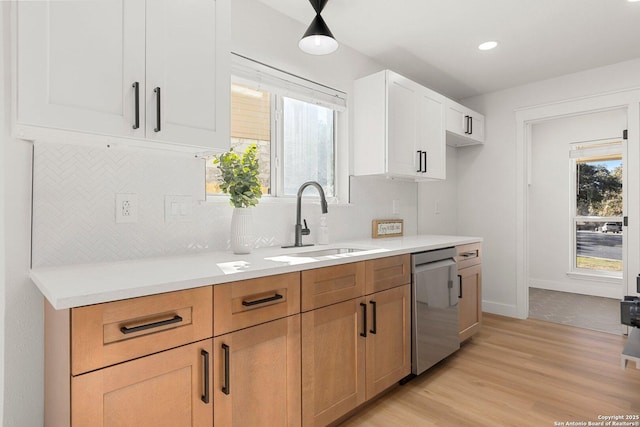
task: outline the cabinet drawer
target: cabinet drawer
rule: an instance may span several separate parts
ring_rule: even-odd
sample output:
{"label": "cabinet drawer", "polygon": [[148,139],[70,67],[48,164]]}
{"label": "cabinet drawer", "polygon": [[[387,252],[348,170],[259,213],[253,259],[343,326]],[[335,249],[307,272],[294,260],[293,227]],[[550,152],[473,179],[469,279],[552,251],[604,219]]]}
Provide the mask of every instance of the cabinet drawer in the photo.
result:
{"label": "cabinet drawer", "polygon": [[411,273],[410,254],[396,256],[366,261],[366,295],[406,284],[411,283]]}
{"label": "cabinet drawer", "polygon": [[211,337],[212,333],[212,290],[209,286],[199,288],[76,308],[71,310],[71,353],[72,375],[78,374]]}
{"label": "cabinet drawer", "polygon": [[359,262],[304,271],[301,274],[301,299],[302,311],[307,311],[364,295],[365,273],[365,262]]}
{"label": "cabinet drawer", "polygon": [[456,259],[457,263],[458,269],[461,269],[480,264],[482,263],[482,251],[480,243],[472,243],[474,244],[461,245],[456,247],[457,253]]}
{"label": "cabinet drawer", "polygon": [[298,313],[300,312],[300,275],[298,272],[222,284],[214,286],[214,318],[213,325],[214,337],[230,332]]}

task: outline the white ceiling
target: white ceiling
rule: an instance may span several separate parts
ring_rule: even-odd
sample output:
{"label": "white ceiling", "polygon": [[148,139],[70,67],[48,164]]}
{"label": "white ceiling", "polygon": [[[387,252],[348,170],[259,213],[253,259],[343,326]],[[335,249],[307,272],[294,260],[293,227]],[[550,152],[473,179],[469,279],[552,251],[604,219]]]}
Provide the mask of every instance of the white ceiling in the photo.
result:
{"label": "white ceiling", "polygon": [[[361,52],[387,67],[416,80],[451,97],[459,99],[640,57],[640,2],[631,3],[626,0],[329,0],[322,15],[338,42]],[[315,14],[308,0],[258,0],[307,26]],[[495,39],[501,43],[495,50],[482,52],[477,49],[478,43]]]}

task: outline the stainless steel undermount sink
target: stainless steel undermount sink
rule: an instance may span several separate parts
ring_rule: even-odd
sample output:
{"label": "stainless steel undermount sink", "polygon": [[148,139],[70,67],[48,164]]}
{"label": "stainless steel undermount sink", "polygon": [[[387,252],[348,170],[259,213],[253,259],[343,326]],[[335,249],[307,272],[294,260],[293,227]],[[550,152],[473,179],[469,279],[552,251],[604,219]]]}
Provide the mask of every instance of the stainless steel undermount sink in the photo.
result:
{"label": "stainless steel undermount sink", "polygon": [[326,249],[310,251],[288,254],[288,256],[299,257],[317,257],[334,255],[347,254],[366,250],[365,249],[349,248],[329,248]]}

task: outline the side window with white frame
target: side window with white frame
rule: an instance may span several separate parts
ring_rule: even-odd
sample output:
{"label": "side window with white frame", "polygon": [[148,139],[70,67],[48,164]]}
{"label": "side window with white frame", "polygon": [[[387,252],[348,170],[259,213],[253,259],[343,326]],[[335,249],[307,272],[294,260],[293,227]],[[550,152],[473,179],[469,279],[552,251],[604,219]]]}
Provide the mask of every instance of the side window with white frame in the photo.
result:
{"label": "side window with white frame", "polygon": [[[278,197],[295,196],[300,185],[307,181],[316,181],[321,184],[327,197],[338,197],[337,143],[338,127],[346,125],[346,120],[341,119],[346,107],[346,94],[237,55],[232,55],[231,107],[231,147],[238,152],[244,151],[250,144],[257,144],[260,167],[260,179],[263,195]],[[206,189],[208,197],[221,194],[218,182],[219,171],[211,159],[207,161],[206,180]]]}
{"label": "side window with white frame", "polygon": [[573,177],[573,230],[574,242],[573,271],[592,275],[621,277],[623,270],[623,147],[622,140],[604,140],[585,143],[575,143],[571,145],[570,155]]}

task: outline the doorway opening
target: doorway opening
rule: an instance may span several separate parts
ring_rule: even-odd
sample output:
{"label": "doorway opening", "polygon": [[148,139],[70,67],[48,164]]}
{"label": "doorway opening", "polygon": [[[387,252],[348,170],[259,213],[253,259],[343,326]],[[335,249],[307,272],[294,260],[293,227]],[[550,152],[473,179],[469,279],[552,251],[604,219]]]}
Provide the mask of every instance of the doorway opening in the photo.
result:
{"label": "doorway opening", "polygon": [[627,121],[627,109],[618,109],[551,119],[531,125],[530,156],[530,176],[528,186],[528,291],[529,305],[528,316],[585,328],[617,333],[623,332],[619,320],[619,301],[623,293],[625,243],[624,239],[625,179],[625,161],[626,141],[621,137]]}

